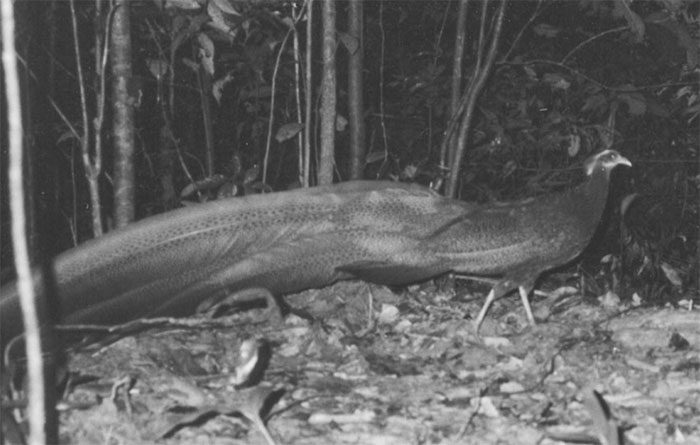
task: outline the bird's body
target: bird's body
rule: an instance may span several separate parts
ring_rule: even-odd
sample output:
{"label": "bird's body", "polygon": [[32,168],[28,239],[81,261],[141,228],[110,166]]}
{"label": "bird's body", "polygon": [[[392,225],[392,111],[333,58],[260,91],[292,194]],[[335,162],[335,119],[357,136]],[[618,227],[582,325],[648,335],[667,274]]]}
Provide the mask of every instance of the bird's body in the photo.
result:
{"label": "bird's body", "polygon": [[[58,321],[65,324],[117,324],[148,316],[180,316],[190,314],[205,300],[219,299],[233,292],[250,288],[265,288],[275,296],[327,285],[342,279],[359,278],[382,284],[401,285],[425,280],[451,271],[471,275],[494,275],[499,278],[476,321],[479,326],[492,300],[518,287],[531,320],[527,295],[541,272],[572,260],[588,244],[600,220],[607,195],[610,170],[616,165],[630,162],[613,151],[605,151],[589,160],[588,181],[570,191],[511,204],[479,206],[441,197],[425,187],[386,182],[359,181],[331,186],[216,201],[151,217],[85,243],[58,256],[50,268],[57,296]],[[0,288],[0,341],[4,344],[22,331],[18,298],[14,284]]]}
{"label": "bird's body", "polygon": [[425,245],[436,249],[436,254],[455,264],[454,271],[458,273],[486,275],[494,275],[499,277],[476,320],[477,330],[491,303],[497,298],[513,290],[518,289],[530,322],[534,325],[534,318],[528,302],[528,296],[541,273],[569,262],[578,256],[590,242],[601,220],[606,205],[611,171],[618,165],[632,166],[628,160],[612,150],[606,150],[589,159],[585,166],[587,180],[571,190],[501,205],[485,205],[473,210],[462,219],[449,224],[425,240]]}
{"label": "bird's body", "polygon": [[[230,293],[254,287],[262,287],[277,295],[323,286],[353,276],[337,269],[344,264],[368,260],[413,247],[432,230],[435,224],[444,223],[469,209],[471,205],[445,199],[424,187],[389,182],[360,181],[331,186],[216,201],[151,217],[87,242],[58,256],[52,263],[51,276],[55,279],[58,319],[63,324],[116,324],[147,316],[179,316],[191,314],[202,301],[221,298]],[[11,284],[0,289],[0,336],[3,344],[22,331],[22,327],[16,288]]]}
{"label": "bird's body", "polygon": [[452,261],[463,260],[455,272],[492,275],[507,275],[523,268],[544,270],[570,261],[588,244],[600,221],[607,197],[607,187],[597,187],[598,182],[592,178],[577,188],[563,192],[506,204],[484,205],[439,230],[424,240],[425,247],[435,249],[437,255],[444,256]]}

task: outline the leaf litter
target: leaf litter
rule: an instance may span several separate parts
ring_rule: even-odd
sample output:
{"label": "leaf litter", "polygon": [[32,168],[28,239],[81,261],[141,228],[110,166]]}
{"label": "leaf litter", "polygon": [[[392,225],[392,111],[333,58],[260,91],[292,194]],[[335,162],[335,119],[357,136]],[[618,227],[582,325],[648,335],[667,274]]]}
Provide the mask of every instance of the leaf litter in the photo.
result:
{"label": "leaf litter", "polygon": [[533,297],[534,312],[542,319],[537,326],[530,328],[517,298],[505,298],[495,303],[477,338],[472,321],[482,301],[428,284],[396,293],[386,288],[357,282],[343,282],[324,289],[307,291],[284,298],[293,311],[280,322],[264,322],[265,311],[255,309],[214,319],[195,316],[179,324],[155,323],[143,332],[129,334],[112,343],[94,345],[67,354],[67,368],[71,377],[60,405],[60,438],[67,443],[266,444],[551,444],[578,443],[625,444],[700,444],[700,313],[696,308],[632,308],[586,300],[565,288],[566,305]]}

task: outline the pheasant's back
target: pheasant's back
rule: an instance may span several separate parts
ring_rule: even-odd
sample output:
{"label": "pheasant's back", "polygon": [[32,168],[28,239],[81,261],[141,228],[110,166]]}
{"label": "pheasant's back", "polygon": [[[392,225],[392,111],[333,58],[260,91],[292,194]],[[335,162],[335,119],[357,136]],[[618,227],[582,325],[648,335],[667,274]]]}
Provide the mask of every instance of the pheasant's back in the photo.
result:
{"label": "pheasant's back", "polygon": [[600,219],[605,200],[597,200],[583,191],[583,186],[569,191],[502,205],[486,205],[464,215],[437,231],[426,241],[425,246],[433,245],[433,251],[436,255],[451,261],[456,272],[468,274],[503,274],[524,269],[537,273],[565,263],[577,256],[590,240]]}

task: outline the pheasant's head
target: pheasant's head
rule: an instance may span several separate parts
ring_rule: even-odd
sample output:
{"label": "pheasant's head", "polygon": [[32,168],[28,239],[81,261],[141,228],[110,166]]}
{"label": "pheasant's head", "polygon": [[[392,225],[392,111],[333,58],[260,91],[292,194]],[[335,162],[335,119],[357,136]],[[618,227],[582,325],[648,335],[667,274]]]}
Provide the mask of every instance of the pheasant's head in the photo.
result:
{"label": "pheasant's head", "polygon": [[601,171],[607,173],[607,175],[618,165],[625,165],[631,167],[632,165],[630,161],[615,150],[608,149],[594,155],[587,159],[584,164],[584,168],[587,176],[591,176],[594,172]]}

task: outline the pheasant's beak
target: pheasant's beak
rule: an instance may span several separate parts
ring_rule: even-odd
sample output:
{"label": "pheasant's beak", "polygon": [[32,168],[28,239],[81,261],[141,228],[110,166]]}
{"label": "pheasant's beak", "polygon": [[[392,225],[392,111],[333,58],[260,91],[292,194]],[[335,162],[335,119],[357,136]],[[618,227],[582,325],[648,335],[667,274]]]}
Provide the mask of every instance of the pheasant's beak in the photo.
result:
{"label": "pheasant's beak", "polygon": [[616,165],[624,165],[630,167],[632,167],[632,164],[630,160],[625,157],[620,155],[617,160],[615,164]]}

